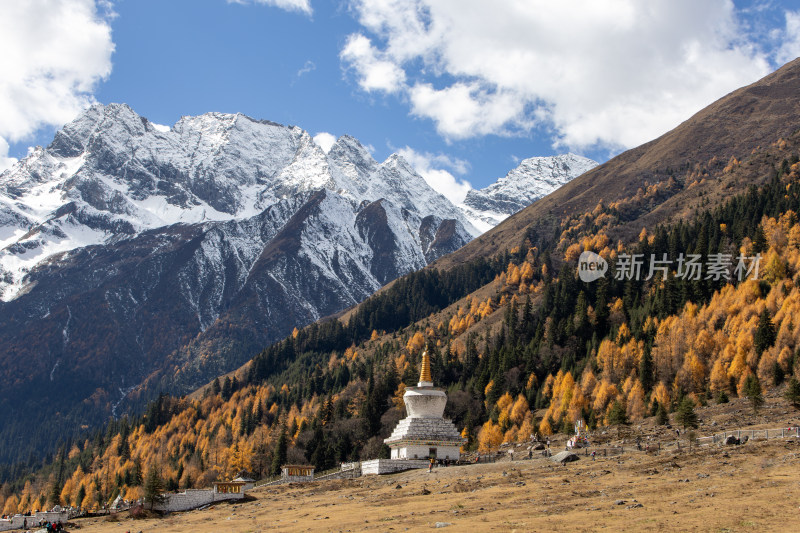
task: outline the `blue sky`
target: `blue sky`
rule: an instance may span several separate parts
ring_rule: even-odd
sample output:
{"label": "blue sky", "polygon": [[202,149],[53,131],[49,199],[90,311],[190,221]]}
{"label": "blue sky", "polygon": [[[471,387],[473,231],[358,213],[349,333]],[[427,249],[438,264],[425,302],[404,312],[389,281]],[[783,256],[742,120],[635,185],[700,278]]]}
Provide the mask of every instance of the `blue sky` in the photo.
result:
{"label": "blue sky", "polygon": [[93,102],[124,102],[155,123],[171,125],[181,116],[213,111],[234,112],[302,127],[312,133],[351,134],[370,146],[379,161],[399,150],[441,191],[456,201],[469,187],[484,187],[513,168],[521,158],[573,151],[600,161],[664,133],[716,99],[766,74],[800,54],[800,0],[731,2],[727,0],[609,0],[553,1],[411,0],[31,0],[24,2],[0,1],[0,105],[0,169],[26,154],[29,146],[49,143],[55,130]]}

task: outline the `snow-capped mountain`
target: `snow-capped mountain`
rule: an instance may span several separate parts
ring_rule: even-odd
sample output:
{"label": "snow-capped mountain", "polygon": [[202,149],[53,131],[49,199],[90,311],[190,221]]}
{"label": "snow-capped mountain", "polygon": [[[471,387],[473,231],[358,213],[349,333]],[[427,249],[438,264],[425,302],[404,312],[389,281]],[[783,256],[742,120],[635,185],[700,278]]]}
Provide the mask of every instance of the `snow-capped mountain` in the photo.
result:
{"label": "snow-capped mountain", "polygon": [[237,367],[268,343],[289,334],[293,328],[337,312],[366,298],[386,283],[464,245],[478,233],[455,206],[431,188],[399,155],[378,163],[356,139],[343,135],[326,154],[304,130],[232,114],[213,113],[183,118],[170,128],[154,125],[125,105],[95,105],[57,133],[48,148],[38,148],[0,176],[0,369],[0,413],[11,413],[33,383],[52,382],[33,408],[46,409],[56,401],[71,413],[90,398],[103,410],[155,372],[162,391],[186,392],[203,380]]}
{"label": "snow-capped mountain", "polygon": [[597,162],[584,157],[569,153],[563,155],[543,157],[533,157],[524,160],[504,177],[484,189],[469,191],[464,202],[459,205],[467,219],[481,231],[486,231],[500,223],[504,219],[557,189],[574,178],[597,166]]}
{"label": "snow-capped mountain", "polygon": [[[206,223],[251,218],[281,200],[309,191],[326,189],[350,203],[355,213],[366,203],[382,199],[413,218],[433,215],[442,220],[451,218],[460,223],[460,237],[467,239],[476,231],[445,198],[434,191],[400,156],[393,156],[379,165],[356,139],[342,136],[326,155],[304,130],[234,115],[211,113],[196,117],[184,117],[167,132],[134,113],[128,106],[94,106],[59,132],[48,149],[39,148],[0,178],[0,269],[0,297],[8,302],[25,289],[25,276],[44,258],[81,247],[132,238],[144,231],[179,223]],[[398,236],[417,245],[399,247],[408,253],[397,255],[401,272],[422,267],[431,251],[422,249],[419,236],[406,233]]]}

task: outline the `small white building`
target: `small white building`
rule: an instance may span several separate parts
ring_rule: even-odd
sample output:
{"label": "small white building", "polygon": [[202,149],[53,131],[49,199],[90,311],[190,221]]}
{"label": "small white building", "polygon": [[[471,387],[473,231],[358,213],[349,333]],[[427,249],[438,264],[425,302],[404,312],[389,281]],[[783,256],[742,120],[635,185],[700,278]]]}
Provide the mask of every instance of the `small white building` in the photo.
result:
{"label": "small white building", "polygon": [[431,459],[456,461],[460,459],[460,447],[465,441],[451,421],[442,418],[448,397],[443,390],[434,388],[430,372],[430,361],[427,351],[423,352],[420,379],[417,386],[407,388],[403,398],[406,407],[407,417],[399,421],[390,437],[383,441],[391,448],[391,460],[427,460]]}
{"label": "small white building", "polygon": [[302,482],[314,481],[314,473],[315,467],[310,465],[285,465],[281,467],[281,483]]}

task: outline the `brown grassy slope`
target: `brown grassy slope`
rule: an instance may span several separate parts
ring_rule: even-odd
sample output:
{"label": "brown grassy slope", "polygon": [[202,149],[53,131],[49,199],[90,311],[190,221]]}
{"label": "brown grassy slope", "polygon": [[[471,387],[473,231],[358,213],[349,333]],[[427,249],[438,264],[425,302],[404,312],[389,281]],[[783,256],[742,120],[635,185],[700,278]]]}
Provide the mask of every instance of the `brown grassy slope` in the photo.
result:
{"label": "brown grassy slope", "polygon": [[[436,261],[430,266],[445,269],[477,257],[491,256],[520,244],[527,228],[533,223],[591,211],[601,200],[606,203],[633,196],[645,181],[652,183],[667,179],[671,171],[678,180],[696,165],[705,165],[715,157],[723,164],[733,156],[741,160],[759,146],[765,146],[796,131],[800,125],[800,57],[754,84],[735,91],[702,110],[673,130],[650,142],[625,152],[579,177],[518,213],[457,251]],[[685,188],[670,199],[669,204],[658,210],[657,216],[646,217],[646,223],[650,225],[666,220],[683,210],[697,192]],[[742,192],[750,183],[741,182],[716,193],[720,197]],[[636,229],[641,230],[642,221],[629,223],[620,236],[627,236]]]}
{"label": "brown grassy slope", "polygon": [[445,531],[594,531],[607,528],[612,531],[792,531],[791,522],[796,521],[800,489],[796,477],[800,463],[798,442],[771,441],[749,444],[730,450],[715,448],[673,456],[626,455],[622,459],[600,458],[594,462],[583,460],[561,468],[542,458],[473,466],[441,468],[431,474],[421,470],[387,477],[300,484],[255,491],[256,501],[235,505],[218,505],[206,510],[175,514],[167,518],[111,523],[100,519],[79,521],[82,533],[120,533],[131,531],[174,533],[297,531],[423,531],[447,524]]}
{"label": "brown grassy slope", "polygon": [[[585,458],[563,467],[541,458],[437,469],[431,475],[425,470],[386,476],[259,488],[252,493],[256,500],[237,504],[219,504],[205,510],[174,514],[162,519],[108,521],[104,519],[77,520],[81,533],[133,531],[175,533],[297,531],[421,531],[435,528],[437,523],[449,523],[445,531],[594,531],[607,528],[614,531],[791,531],[800,498],[800,441],[796,439],[750,442],[742,446],[708,447],[691,451],[684,446],[679,453],[668,451],[656,456],[630,451],[619,457],[599,457],[593,462]],[[697,433],[705,436],[737,421],[756,427],[780,427],[786,423],[797,424],[798,413],[773,395],[759,416],[752,416],[745,400],[698,410],[703,423]],[[668,440],[675,438],[670,430],[654,427],[651,420],[625,429],[629,447],[634,434]],[[563,441],[556,439],[553,446],[561,446]]]}

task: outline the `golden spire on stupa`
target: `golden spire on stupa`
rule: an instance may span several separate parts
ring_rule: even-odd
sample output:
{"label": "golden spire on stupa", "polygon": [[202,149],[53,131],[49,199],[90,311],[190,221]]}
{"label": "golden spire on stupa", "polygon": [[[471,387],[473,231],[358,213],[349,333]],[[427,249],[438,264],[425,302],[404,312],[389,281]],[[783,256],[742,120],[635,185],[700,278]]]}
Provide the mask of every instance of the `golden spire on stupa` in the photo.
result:
{"label": "golden spire on stupa", "polygon": [[432,384],[432,379],[430,369],[430,358],[426,347],[422,354],[422,358],[420,378],[420,383],[417,385],[421,386],[424,384]]}

